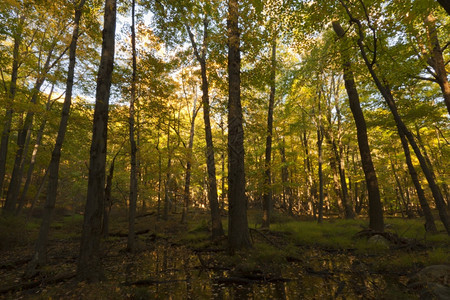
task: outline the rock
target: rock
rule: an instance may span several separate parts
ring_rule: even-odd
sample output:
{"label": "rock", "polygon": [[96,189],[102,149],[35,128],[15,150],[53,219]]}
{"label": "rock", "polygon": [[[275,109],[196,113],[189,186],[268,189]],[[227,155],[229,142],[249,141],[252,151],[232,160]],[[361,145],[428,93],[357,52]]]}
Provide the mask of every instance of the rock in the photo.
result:
{"label": "rock", "polygon": [[450,265],[433,265],[424,268],[414,275],[411,278],[408,283],[408,287],[413,289],[420,290],[421,299],[431,299],[446,300],[450,299]]}
{"label": "rock", "polygon": [[377,234],[375,235],[374,235],[368,239],[368,243],[375,246],[382,248],[388,249],[390,244],[388,240],[384,237],[381,235]]}

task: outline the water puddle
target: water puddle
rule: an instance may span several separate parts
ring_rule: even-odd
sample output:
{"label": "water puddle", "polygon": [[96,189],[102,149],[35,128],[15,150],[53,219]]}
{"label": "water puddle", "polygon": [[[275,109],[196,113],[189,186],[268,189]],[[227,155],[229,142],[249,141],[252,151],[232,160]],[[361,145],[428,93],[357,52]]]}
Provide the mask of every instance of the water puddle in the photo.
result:
{"label": "water puddle", "polygon": [[302,262],[293,262],[282,268],[281,273],[276,272],[277,276],[264,280],[264,276],[237,276],[235,272],[220,266],[220,262],[216,265],[210,262],[218,256],[213,253],[206,253],[196,254],[181,246],[172,247],[165,245],[155,247],[154,251],[149,251],[139,254],[139,259],[128,264],[125,274],[117,274],[117,279],[126,285],[132,286],[132,299],[353,299],[357,298],[366,299],[377,299],[389,297],[397,298],[402,295],[408,295],[403,283],[406,279],[397,275],[375,274],[370,271],[370,266],[353,255],[348,253],[330,253],[314,250],[304,250],[302,257]]}

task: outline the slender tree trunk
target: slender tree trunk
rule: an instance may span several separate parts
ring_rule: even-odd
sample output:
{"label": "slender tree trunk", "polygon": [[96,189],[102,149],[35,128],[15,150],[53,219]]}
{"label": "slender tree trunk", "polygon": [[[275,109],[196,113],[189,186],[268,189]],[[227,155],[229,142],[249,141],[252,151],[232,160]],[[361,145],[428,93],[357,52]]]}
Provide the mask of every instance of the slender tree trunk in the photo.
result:
{"label": "slender tree trunk", "polygon": [[427,28],[428,38],[431,44],[431,56],[428,60],[428,62],[432,67],[435,71],[435,78],[440,87],[443,94],[444,101],[447,108],[449,115],[450,113],[450,84],[448,80],[445,61],[443,57],[443,51],[440,45],[437,33],[436,24],[436,18],[431,14],[426,17],[425,22]]}
{"label": "slender tree trunk", "polygon": [[66,83],[66,91],[58,133],[48,169],[49,179],[48,183],[47,194],[43,216],[38,239],[35,246],[35,253],[27,269],[26,275],[31,276],[41,267],[45,265],[47,261],[47,251],[48,237],[50,228],[51,218],[56,201],[58,181],[59,163],[61,154],[61,150],[67,126],[72,96],[73,81],[76,58],[76,49],[79,32],[79,25],[82,13],[83,6],[85,1],[82,0],[75,9],[75,20],[70,47],[69,62],[68,75]]}
{"label": "slender tree trunk", "polygon": [[183,200],[183,209],[182,214],[181,223],[187,223],[187,218],[188,210],[190,203],[190,186],[191,176],[192,154],[193,144],[194,140],[195,128],[195,121],[197,113],[197,109],[196,104],[197,100],[197,96],[195,95],[193,106],[192,117],[190,131],[188,146],[187,161],[186,167],[185,182]]}
{"label": "slender tree trunk", "polygon": [[251,247],[251,244],[248,227],[247,210],[247,201],[245,193],[244,143],[243,119],[240,95],[240,33],[238,25],[239,13],[239,4],[238,0],[229,0],[228,5],[228,18],[227,22],[228,34],[228,78],[229,84],[228,123],[228,155],[229,159],[228,176],[229,223],[228,230],[228,239],[230,252],[232,253],[236,250]]}
{"label": "slender tree trunk", "polygon": [[285,137],[283,136],[282,144],[281,145],[280,150],[282,167],[281,172],[281,176],[283,188],[283,203],[286,205],[287,202],[287,210],[290,215],[294,214],[293,213],[293,206],[291,194],[291,189],[289,185],[289,170],[287,165],[286,154],[286,146]]}
{"label": "slender tree trunk", "polygon": [[112,183],[114,172],[115,160],[119,151],[114,157],[112,161],[110,166],[108,175],[106,179],[105,194],[105,198],[103,214],[102,223],[102,236],[106,239],[109,235],[109,219],[110,213],[112,206],[112,200],[111,195],[112,187]]}
{"label": "slender tree trunk", "polygon": [[6,165],[8,149],[9,139],[10,135],[13,112],[13,103],[15,98],[17,87],[18,71],[20,64],[19,65],[20,48],[22,41],[22,36],[25,18],[25,16],[21,15],[17,25],[18,30],[13,37],[14,41],[12,66],[10,86],[9,87],[7,103],[6,110],[3,127],[0,146],[0,199],[3,193],[4,180],[6,173]]}
{"label": "slender tree trunk", "polygon": [[171,156],[171,152],[169,151],[170,147],[170,121],[169,119],[167,130],[167,147],[168,157],[166,173],[165,187],[164,198],[163,216],[163,220],[167,221],[168,219],[169,207],[171,199],[170,200],[171,173],[171,161],[172,157]]}
{"label": "slender tree trunk", "polygon": [[136,48],[135,25],[135,0],[132,0],[132,23],[131,28],[132,50],[132,71],[131,94],[129,113],[129,124],[130,154],[130,179],[129,202],[129,215],[128,213],[129,221],[129,228],[127,244],[127,249],[130,253],[135,251],[135,222],[138,190],[137,173],[137,167],[136,158],[138,149],[137,148],[135,138],[135,111],[136,89]]}
{"label": "slender tree trunk", "polygon": [[159,122],[158,126],[158,130],[157,141],[156,149],[158,153],[158,187],[157,206],[157,219],[159,220],[161,216],[161,200],[162,180],[162,156],[161,151],[159,146],[160,142],[160,133],[161,127]]}
{"label": "slender tree trunk", "polygon": [[44,188],[48,175],[48,168],[45,172],[37,191],[32,200],[30,208],[27,215],[27,221],[31,218],[33,211],[34,208],[39,198],[41,193]]}
{"label": "slender tree trunk", "polygon": [[319,191],[318,214],[318,223],[322,223],[323,219],[324,192],[323,173],[322,167],[323,163],[323,153],[322,149],[323,139],[323,128],[322,121],[321,98],[321,93],[319,90],[318,99],[318,111],[317,134],[317,140],[318,162],[318,169],[319,187]]}
{"label": "slender tree trunk", "polygon": [[80,254],[77,269],[77,276],[78,280],[94,282],[101,280],[103,276],[100,251],[100,245],[102,229],[102,217],[104,205],[105,172],[107,143],[107,130],[109,99],[114,59],[116,18],[116,0],[105,0],[105,7],[103,36],[102,52],[97,81],[96,101],[94,113],[93,134],[91,147],[87,198],[84,217],[83,229],[80,248]]}
{"label": "slender tree trunk", "polygon": [[[341,50],[343,62],[344,80],[350,106],[357,130],[357,137],[359,150],[369,198],[369,225],[371,229],[378,231],[384,231],[384,226],[383,213],[377,176],[372,160],[369,143],[368,142],[367,128],[363,112],[361,108],[359,98],[354,79],[349,54],[342,46]],[[333,27],[338,37],[345,39],[345,33],[338,21],[333,22]]]}
{"label": "slender tree trunk", "polygon": [[[26,196],[30,185],[36,161],[37,153],[41,144],[42,139],[44,134],[44,130],[47,123],[47,115],[42,122],[37,133],[36,139],[29,165],[27,172],[26,180],[18,203],[17,213],[20,213],[24,205],[26,200]],[[53,92],[54,85],[53,84],[51,90],[48,96],[46,107],[46,112],[49,112],[51,107],[51,99]]]}
{"label": "slender tree trunk", "polygon": [[209,84],[207,76],[206,56],[208,32],[208,21],[206,16],[203,23],[204,24],[203,33],[204,33],[203,38],[202,48],[200,52],[199,51],[190,28],[186,25],[194,52],[197,59],[200,64],[201,69],[202,87],[202,101],[205,129],[206,151],[207,168],[208,178],[208,198],[211,212],[212,228],[212,238],[216,239],[224,235],[220,214],[220,209],[218,201],[216,170],[214,154],[214,148],[213,144],[210,117],[209,88]]}
{"label": "slender tree trunk", "polygon": [[430,187],[439,213],[440,218],[448,234],[450,235],[450,224],[447,212],[443,198],[438,186],[437,186],[433,172],[429,168],[413,136],[404,123],[398,112],[396,104],[389,87],[385,84],[382,83],[375,71],[374,66],[369,60],[363,40],[364,36],[361,22],[353,17],[346,6],[346,9],[350,17],[352,22],[357,24],[359,32],[359,38],[357,42],[364,61],[376,85],[386,102],[394,118],[400,137],[403,134],[406,138],[414,151]]}
{"label": "slender tree trunk", "polygon": [[265,172],[264,183],[263,206],[263,212],[262,227],[269,228],[270,224],[270,219],[271,211],[273,206],[272,193],[271,182],[272,184],[271,171],[271,160],[272,146],[273,124],[273,113],[274,107],[275,93],[276,85],[275,87],[276,67],[276,38],[274,35],[272,45],[271,69],[270,80],[270,92],[268,109],[267,126],[266,146],[265,153]]}
{"label": "slender tree trunk", "polygon": [[[402,203],[405,208],[406,215],[409,217],[411,216],[410,210],[407,201],[405,200],[405,196],[401,182],[399,178],[396,170],[392,160],[390,160],[391,167],[397,186],[398,195],[401,200]],[[402,217],[403,215],[403,209],[401,209],[402,213]]]}

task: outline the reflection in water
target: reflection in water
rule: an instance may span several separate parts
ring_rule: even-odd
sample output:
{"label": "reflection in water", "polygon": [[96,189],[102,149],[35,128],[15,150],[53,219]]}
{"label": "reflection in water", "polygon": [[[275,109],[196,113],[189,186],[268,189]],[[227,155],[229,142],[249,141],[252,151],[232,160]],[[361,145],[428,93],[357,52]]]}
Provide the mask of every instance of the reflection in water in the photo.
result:
{"label": "reflection in water", "polygon": [[[290,280],[289,281],[267,282],[249,280],[243,283],[224,283],[216,279],[230,276],[227,271],[206,269],[200,262],[198,257],[189,250],[183,247],[158,246],[151,252],[145,253],[138,263],[132,263],[127,269],[126,281],[149,279],[153,283],[135,288],[133,299],[280,299],[284,300],[295,299],[376,299],[385,298],[385,292],[390,289],[401,290],[402,285],[398,278],[369,273],[370,267],[349,253],[335,253],[317,252],[317,250],[305,250],[302,254],[305,263],[292,263],[276,275]],[[202,254],[203,259],[208,260],[215,255]]]}

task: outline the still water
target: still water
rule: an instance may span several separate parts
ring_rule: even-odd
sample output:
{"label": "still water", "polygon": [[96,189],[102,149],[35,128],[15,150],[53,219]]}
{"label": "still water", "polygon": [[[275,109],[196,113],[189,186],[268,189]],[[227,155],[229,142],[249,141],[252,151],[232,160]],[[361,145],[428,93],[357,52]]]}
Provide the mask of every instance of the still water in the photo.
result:
{"label": "still water", "polygon": [[138,260],[132,260],[127,264],[125,273],[118,272],[115,279],[130,287],[131,298],[136,299],[404,299],[405,297],[415,299],[414,295],[410,295],[405,287],[406,277],[397,275],[377,274],[370,271],[366,263],[361,261],[355,256],[348,253],[337,253],[317,252],[317,250],[303,250],[301,262],[293,262],[277,271],[277,280],[253,280],[256,278],[236,275],[235,271],[218,267],[211,262],[213,257],[218,257],[213,253],[194,253],[183,247],[160,246],[151,251],[140,253]]}

